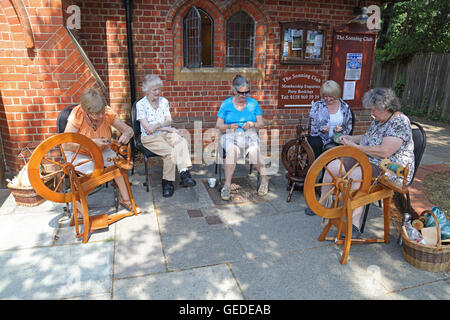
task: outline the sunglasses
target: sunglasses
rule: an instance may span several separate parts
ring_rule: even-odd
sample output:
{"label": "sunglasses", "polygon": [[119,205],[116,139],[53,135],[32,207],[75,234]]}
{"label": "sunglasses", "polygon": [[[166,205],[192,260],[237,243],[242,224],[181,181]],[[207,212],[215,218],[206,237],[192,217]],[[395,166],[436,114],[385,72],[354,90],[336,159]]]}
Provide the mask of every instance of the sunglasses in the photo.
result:
{"label": "sunglasses", "polygon": [[250,92],[250,90],[246,91],[236,91],[238,95],[245,96],[247,96]]}

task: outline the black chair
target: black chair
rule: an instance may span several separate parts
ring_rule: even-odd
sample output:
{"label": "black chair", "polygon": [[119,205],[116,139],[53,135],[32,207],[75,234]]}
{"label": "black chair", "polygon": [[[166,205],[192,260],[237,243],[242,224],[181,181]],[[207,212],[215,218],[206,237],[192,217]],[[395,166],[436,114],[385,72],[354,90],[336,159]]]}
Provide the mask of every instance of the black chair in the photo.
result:
{"label": "black chair", "polygon": [[[426,146],[426,132],[420,124],[412,121],[410,125],[418,127],[412,129],[412,138],[414,142],[414,157],[415,163],[413,175],[411,182],[406,186],[409,187],[413,182],[423,156]],[[406,194],[406,200],[405,208],[406,212],[411,214],[413,210],[411,206],[409,191],[409,189]],[[369,205],[367,205],[364,210],[363,219],[361,226],[360,231],[363,232],[369,209]],[[381,207],[381,202],[379,202],[379,207]]]}
{"label": "black chair", "polygon": [[70,114],[74,107],[75,107],[79,104],[73,104],[64,108],[59,114],[57,118],[57,123],[56,121],[57,127],[57,132],[59,133],[63,133],[66,127],[68,118]]}
{"label": "black chair", "polygon": [[[133,141],[132,146],[133,150],[132,151],[132,156],[133,164],[135,161],[135,157],[138,152],[142,153],[144,157],[144,161],[146,181],[143,186],[146,186],[146,191],[149,192],[149,181],[148,164],[148,160],[153,157],[160,157],[148,149],[142,144],[141,139],[141,131],[140,122],[136,118],[136,104],[140,99],[133,103],[131,111],[131,115],[132,127],[134,132],[134,136],[132,140]],[[134,165],[131,173],[134,174]],[[142,99],[145,97],[141,98]]]}

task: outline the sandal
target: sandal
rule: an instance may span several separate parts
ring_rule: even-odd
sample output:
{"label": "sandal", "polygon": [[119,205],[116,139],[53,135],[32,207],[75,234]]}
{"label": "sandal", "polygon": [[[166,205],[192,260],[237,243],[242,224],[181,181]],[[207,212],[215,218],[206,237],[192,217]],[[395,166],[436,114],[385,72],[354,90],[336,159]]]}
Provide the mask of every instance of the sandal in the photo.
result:
{"label": "sandal", "polygon": [[224,185],[221,190],[221,199],[226,201],[230,200],[230,192],[231,194],[230,186],[228,185]]}
{"label": "sandal", "polygon": [[[124,200],[122,200],[119,202],[121,206],[122,206],[126,209],[131,212],[133,212],[133,208],[132,207],[131,202],[130,200],[126,201]],[[140,207],[136,206],[136,210],[137,214],[139,214],[143,211],[142,210]]]}
{"label": "sandal", "polygon": [[259,197],[260,196],[265,196],[268,192],[268,185],[269,183],[267,182],[263,183],[262,181],[261,183],[257,193]]}

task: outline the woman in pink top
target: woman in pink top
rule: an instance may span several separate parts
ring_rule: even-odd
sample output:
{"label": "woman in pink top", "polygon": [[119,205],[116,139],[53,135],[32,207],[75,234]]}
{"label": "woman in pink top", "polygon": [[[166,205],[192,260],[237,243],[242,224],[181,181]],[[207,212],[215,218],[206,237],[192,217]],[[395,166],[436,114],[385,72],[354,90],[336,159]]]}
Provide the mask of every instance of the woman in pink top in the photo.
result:
{"label": "woman in pink top", "polygon": [[[113,161],[107,161],[117,155],[110,147],[111,139],[111,127],[117,129],[121,134],[118,140],[119,144],[127,144],[134,134],[133,129],[121,120],[115,112],[107,105],[105,100],[97,90],[93,89],[89,89],[82,93],[80,101],[80,105],[73,109],[68,119],[65,132],[80,133],[92,139],[102,152],[105,166],[113,165]],[[128,210],[132,211],[131,202],[129,198],[125,182],[122,176],[114,178],[121,195],[121,199],[120,204]],[[91,161],[77,167],[77,170],[86,174],[92,172],[95,164]],[[90,158],[81,151],[78,155],[74,164],[82,162]],[[73,158],[73,152],[67,151],[66,153],[69,161]],[[138,212],[142,212],[140,208],[137,208]]]}

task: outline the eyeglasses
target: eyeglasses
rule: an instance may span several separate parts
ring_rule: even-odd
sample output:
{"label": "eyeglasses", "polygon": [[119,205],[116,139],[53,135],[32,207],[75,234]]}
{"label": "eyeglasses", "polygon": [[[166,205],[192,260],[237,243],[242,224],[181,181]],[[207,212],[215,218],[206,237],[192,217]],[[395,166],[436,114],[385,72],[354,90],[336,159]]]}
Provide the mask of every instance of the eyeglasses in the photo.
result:
{"label": "eyeglasses", "polygon": [[250,92],[250,90],[246,91],[236,91],[238,95],[245,96],[247,96]]}

